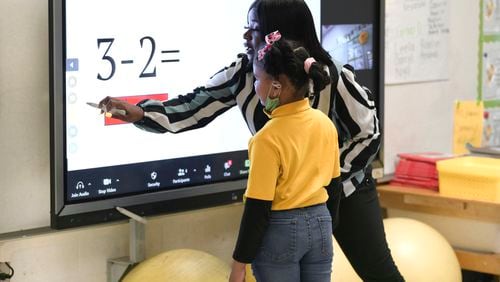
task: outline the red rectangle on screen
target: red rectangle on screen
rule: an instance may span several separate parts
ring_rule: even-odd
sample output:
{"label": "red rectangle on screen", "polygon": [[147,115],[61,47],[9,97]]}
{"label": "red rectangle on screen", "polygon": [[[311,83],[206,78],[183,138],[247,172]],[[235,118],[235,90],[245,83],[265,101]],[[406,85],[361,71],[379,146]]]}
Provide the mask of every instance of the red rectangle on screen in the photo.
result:
{"label": "red rectangle on screen", "polygon": [[[116,97],[112,97],[114,98],[125,101],[131,104],[136,104],[143,100],[148,99],[164,101],[168,99],[168,95],[167,93],[163,93],[161,94],[149,94],[132,96]],[[105,125],[112,125],[125,124],[127,123],[117,119],[105,117],[104,121]]]}

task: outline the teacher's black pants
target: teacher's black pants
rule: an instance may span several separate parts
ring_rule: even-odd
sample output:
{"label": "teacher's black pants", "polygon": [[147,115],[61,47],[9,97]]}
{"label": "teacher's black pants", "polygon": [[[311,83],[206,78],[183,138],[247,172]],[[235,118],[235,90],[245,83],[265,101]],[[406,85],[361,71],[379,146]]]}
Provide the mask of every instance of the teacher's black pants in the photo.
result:
{"label": "teacher's black pants", "polygon": [[378,195],[373,178],[370,176],[364,179],[360,187],[357,188],[355,192],[348,197],[344,197],[340,189],[335,189],[337,194],[340,201],[336,214],[331,213],[334,219],[334,236],[339,245],[356,272],[364,281],[404,281],[404,280],[394,262],[386,241]]}

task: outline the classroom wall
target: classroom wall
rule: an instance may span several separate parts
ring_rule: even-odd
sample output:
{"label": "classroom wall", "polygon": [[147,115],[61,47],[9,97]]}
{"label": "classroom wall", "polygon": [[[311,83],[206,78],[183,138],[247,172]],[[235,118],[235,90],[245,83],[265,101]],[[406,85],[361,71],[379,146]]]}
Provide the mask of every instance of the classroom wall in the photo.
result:
{"label": "classroom wall", "polygon": [[[0,8],[0,234],[45,226],[49,226],[49,124],[48,7],[47,1],[33,0],[1,0]],[[450,68],[449,79],[445,81],[389,86],[385,90],[384,121],[385,125],[384,160],[386,173],[393,171],[396,153],[406,151],[451,151],[452,117],[453,101],[457,99],[474,99],[476,95],[478,52],[479,2],[467,0],[450,0]],[[83,228],[5,240],[0,239],[0,260],[10,260],[18,271],[13,281],[81,281],[88,275],[95,281],[104,281],[106,259],[127,255],[128,233],[126,224],[120,223]],[[241,205],[226,206],[152,218],[147,229],[147,255],[151,256],[165,250],[180,247],[191,247],[207,251],[229,262],[241,214]]]}
{"label": "classroom wall", "polygon": [[49,225],[50,192],[49,185],[50,180],[49,175],[49,90],[48,41],[48,6],[47,1],[27,0],[1,0],[0,5],[0,188],[0,233]]}

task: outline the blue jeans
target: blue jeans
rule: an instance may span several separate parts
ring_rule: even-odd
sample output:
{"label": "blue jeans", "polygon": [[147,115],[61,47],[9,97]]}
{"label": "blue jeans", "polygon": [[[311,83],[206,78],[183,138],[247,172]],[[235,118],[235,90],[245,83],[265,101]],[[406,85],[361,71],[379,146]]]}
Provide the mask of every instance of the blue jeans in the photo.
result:
{"label": "blue jeans", "polygon": [[329,212],[325,204],[308,207],[282,211],[271,211],[269,226],[265,234],[262,245],[252,265],[253,274],[258,282],[292,282],[296,281],[309,282],[317,282],[330,281],[333,255],[332,236],[332,220]]}

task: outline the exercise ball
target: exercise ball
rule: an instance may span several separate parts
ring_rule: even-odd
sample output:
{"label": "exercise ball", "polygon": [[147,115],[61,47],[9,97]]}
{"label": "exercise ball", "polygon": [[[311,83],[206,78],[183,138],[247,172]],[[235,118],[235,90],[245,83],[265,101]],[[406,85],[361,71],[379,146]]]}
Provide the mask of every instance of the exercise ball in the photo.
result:
{"label": "exercise ball", "polygon": [[224,262],[218,258],[210,254],[201,251],[189,249],[178,249],[165,252],[148,259],[142,262],[131,270],[124,278],[123,282],[195,282],[227,282],[230,274],[230,267]]}
{"label": "exercise ball", "polygon": [[419,221],[407,218],[389,218],[384,220],[384,224],[387,241],[393,257],[398,268],[401,273],[408,282],[419,281],[461,282],[462,281],[460,264],[452,247],[444,237],[432,227]]}
{"label": "exercise ball", "polygon": [[246,267],[246,271],[245,282],[256,282],[256,280],[254,276],[252,271],[251,264],[247,264]]}
{"label": "exercise ball", "polygon": [[[405,218],[389,218],[383,220],[387,241],[393,258],[400,272],[404,277],[407,282],[435,281],[446,282],[461,282],[461,269],[457,258],[453,249],[444,237],[433,228],[423,223],[416,220]],[[334,254],[332,276],[332,281],[337,282],[341,282],[362,281],[355,272],[336,241],[334,239]]]}

